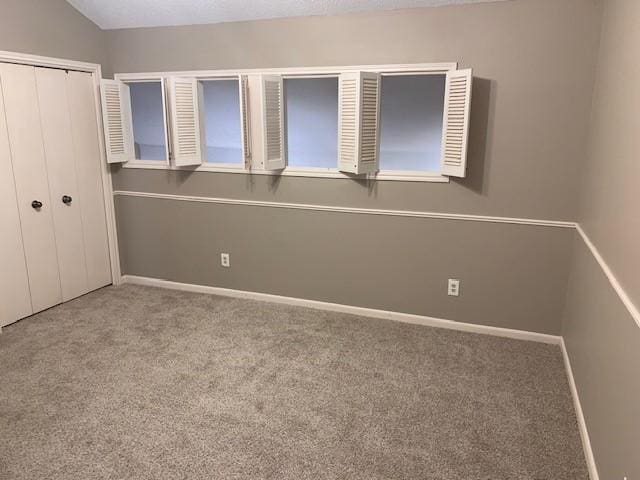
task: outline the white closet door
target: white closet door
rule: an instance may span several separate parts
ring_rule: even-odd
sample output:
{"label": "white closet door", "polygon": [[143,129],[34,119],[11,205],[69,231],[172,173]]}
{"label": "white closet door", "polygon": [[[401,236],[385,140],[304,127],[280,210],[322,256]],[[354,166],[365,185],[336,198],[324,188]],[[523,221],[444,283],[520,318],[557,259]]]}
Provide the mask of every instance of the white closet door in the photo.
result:
{"label": "white closet door", "polygon": [[21,228],[11,158],[11,153],[6,125],[4,103],[1,88],[2,78],[0,75],[0,227],[0,327],[32,314],[32,310],[27,271],[24,253]]}
{"label": "white closet door", "polygon": [[88,290],[94,290],[112,283],[106,219],[101,172],[101,161],[94,93],[95,89],[91,74],[80,72],[70,72],[66,77],[67,95],[75,155],[75,164],[78,182],[79,197],[83,200],[80,205],[85,251]]}
{"label": "white closet door", "polygon": [[38,97],[34,67],[8,64],[0,64],[0,72],[4,97],[5,109],[20,216],[33,310],[37,312],[57,304],[62,301],[52,214],[39,113]]}
{"label": "white closet door", "polygon": [[84,294],[88,291],[84,244],[81,213],[82,199],[79,194],[75,167],[73,141],[71,130],[71,123],[67,99],[66,76],[65,71],[45,68],[35,68],[42,132],[47,168],[59,268],[62,300],[67,301]]}

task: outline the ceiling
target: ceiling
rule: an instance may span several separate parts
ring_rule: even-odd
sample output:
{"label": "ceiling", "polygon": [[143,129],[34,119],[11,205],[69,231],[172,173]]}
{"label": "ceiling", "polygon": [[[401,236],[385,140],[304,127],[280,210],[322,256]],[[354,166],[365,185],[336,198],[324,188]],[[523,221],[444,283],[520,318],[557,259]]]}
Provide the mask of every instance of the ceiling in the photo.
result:
{"label": "ceiling", "polygon": [[67,0],[70,4],[103,29],[109,29],[215,23],[289,17],[338,14],[343,13],[418,7],[427,7],[457,4],[489,2],[502,0]]}

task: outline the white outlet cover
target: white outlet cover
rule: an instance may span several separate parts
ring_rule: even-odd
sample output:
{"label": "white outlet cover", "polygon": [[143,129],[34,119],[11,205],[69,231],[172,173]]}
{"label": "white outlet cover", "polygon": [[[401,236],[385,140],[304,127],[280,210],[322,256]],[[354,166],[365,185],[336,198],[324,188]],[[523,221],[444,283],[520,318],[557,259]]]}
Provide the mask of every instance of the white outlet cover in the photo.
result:
{"label": "white outlet cover", "polygon": [[451,296],[459,296],[460,290],[460,280],[456,279],[449,279],[448,282],[448,295]]}

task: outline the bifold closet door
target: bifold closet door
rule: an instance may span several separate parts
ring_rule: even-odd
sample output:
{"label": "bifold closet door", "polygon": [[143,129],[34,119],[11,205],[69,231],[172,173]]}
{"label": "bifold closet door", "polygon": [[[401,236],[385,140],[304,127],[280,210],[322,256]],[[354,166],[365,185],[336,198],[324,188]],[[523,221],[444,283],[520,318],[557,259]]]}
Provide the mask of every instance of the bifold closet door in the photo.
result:
{"label": "bifold closet door", "polygon": [[51,204],[39,111],[37,86],[34,67],[9,64],[0,64],[0,76],[5,107],[5,112],[22,234],[23,243],[30,288],[32,308],[34,313],[60,303],[62,300]]}
{"label": "bifold closet door", "polygon": [[81,214],[82,200],[79,195],[75,164],[75,157],[66,86],[67,72],[60,70],[36,67],[35,72],[38,95],[43,142],[46,162],[57,251],[62,301],[67,301],[88,292],[85,254]]}
{"label": "bifold closet door", "polygon": [[63,302],[69,300],[111,283],[111,274],[101,171],[101,159],[99,145],[93,81],[91,74],[43,68],[35,68],[45,155],[49,182]]}
{"label": "bifold closet door", "polygon": [[28,279],[18,206],[11,157],[2,90],[2,78],[0,74],[0,327],[6,325],[31,314],[32,310]]}
{"label": "bifold closet door", "polygon": [[80,205],[85,253],[88,292],[112,283],[108,238],[101,169],[102,165],[95,98],[95,87],[91,73],[70,71],[66,76],[67,97],[70,115],[74,148],[74,155],[79,196],[81,201]]}

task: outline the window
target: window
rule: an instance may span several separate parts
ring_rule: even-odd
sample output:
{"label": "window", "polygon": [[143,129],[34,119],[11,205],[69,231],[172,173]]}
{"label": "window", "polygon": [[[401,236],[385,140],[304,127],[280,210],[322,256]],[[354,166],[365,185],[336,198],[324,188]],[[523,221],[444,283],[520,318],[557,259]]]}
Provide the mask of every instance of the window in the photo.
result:
{"label": "window", "polygon": [[410,181],[448,182],[447,177],[465,177],[473,74],[472,69],[457,69],[454,63],[431,64],[282,69],[229,71],[207,71],[164,74],[117,74],[114,79],[101,81],[101,94],[107,162],[127,164],[134,168],[167,168],[257,174]]}
{"label": "window", "polygon": [[289,78],[284,80],[286,123],[286,135],[288,166],[294,168],[310,168],[337,169],[338,107],[338,78]]}
{"label": "window", "polygon": [[379,156],[381,171],[440,172],[445,89],[446,75],[382,75],[380,151]]}
{"label": "window", "polygon": [[130,92],[131,104],[131,113],[135,154],[135,159],[146,161],[152,160],[159,161],[167,161],[167,146],[164,111],[163,86],[159,80],[158,81],[136,82],[128,84]]}
{"label": "window", "polygon": [[224,79],[226,80],[207,80],[201,82],[202,86],[206,151],[205,158],[207,163],[238,165],[243,165],[242,139],[240,109],[239,86],[238,80]]}

